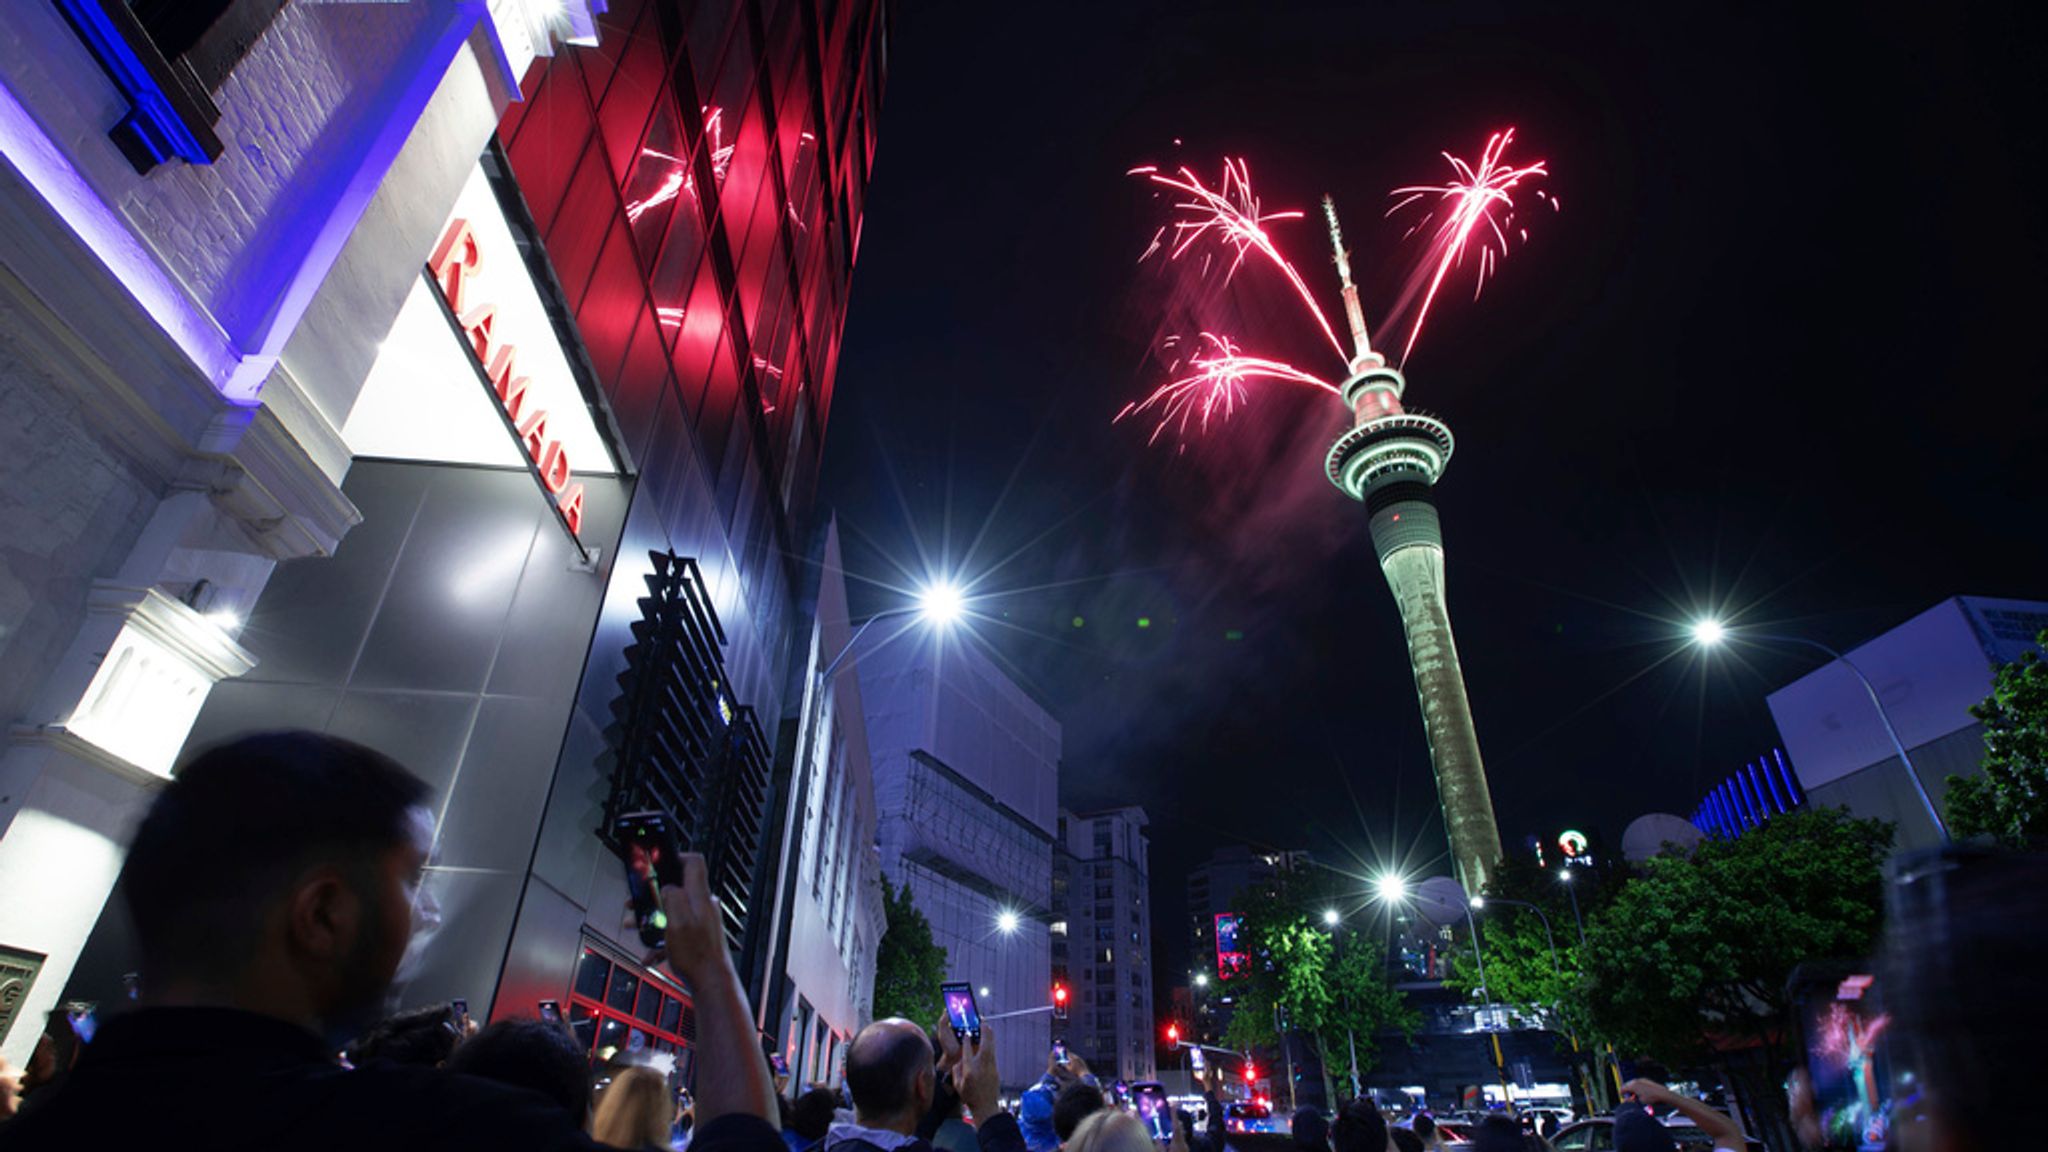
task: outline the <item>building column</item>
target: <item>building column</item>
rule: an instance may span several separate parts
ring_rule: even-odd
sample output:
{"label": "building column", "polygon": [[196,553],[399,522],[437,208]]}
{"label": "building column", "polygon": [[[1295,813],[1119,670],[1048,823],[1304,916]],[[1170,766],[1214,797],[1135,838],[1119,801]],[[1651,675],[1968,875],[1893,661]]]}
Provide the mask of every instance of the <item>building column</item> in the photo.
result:
{"label": "building column", "polygon": [[0,1055],[18,1067],[27,1061],[118,876],[131,827],[169,773],[214,683],[248,671],[256,662],[216,621],[152,588],[101,581],[91,591],[86,621],[50,677],[40,720],[15,725],[0,759],[0,892],[13,894],[0,911],[0,946],[42,958],[33,983],[11,996],[13,1015]]}

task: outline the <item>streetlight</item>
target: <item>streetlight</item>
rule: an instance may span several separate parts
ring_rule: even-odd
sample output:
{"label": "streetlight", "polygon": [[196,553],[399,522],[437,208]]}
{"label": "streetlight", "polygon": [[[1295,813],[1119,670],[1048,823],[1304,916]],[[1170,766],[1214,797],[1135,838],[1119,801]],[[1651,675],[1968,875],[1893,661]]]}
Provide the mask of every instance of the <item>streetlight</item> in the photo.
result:
{"label": "streetlight", "polygon": [[1807,637],[1744,632],[1735,638],[1721,621],[1706,617],[1694,623],[1690,629],[1693,642],[1704,648],[1712,648],[1731,638],[1805,646],[1823,652],[1833,662],[1839,662],[1853,674],[1865,690],[1877,713],[1885,732],[1906,771],[1915,792],[1942,843],[1949,843],[1950,837],[1945,825],[1891,720],[1875,687],[1861,669],[1835,648]]}
{"label": "streetlight", "polygon": [[957,622],[966,614],[966,600],[960,589],[949,581],[939,580],[925,586],[918,591],[912,603],[879,612],[865,620],[823,670],[822,679],[828,681],[870,628],[880,620],[915,614],[925,623],[944,630]]}
{"label": "streetlight", "polygon": [[1193,980],[1194,986],[1198,988],[1206,988],[1209,982],[1207,974],[1197,974]]}
{"label": "streetlight", "polygon": [[998,914],[996,923],[999,931],[1006,935],[1011,935],[1017,932],[1020,926],[1020,917],[1016,911],[1009,909],[1003,909]]}
{"label": "streetlight", "polygon": [[1387,873],[1379,877],[1375,884],[1379,899],[1390,904],[1400,903],[1405,899],[1407,887],[1405,881],[1399,874]]}
{"label": "streetlight", "polygon": [[1341,917],[1338,911],[1334,909],[1326,909],[1323,914],[1323,922],[1326,926],[1334,928],[1340,924]]}
{"label": "streetlight", "polygon": [[1574,876],[1573,867],[1567,866],[1560,870],[1560,881],[1564,883],[1569,895],[1574,915],[1574,919],[1581,946],[1585,947],[1585,934],[1575,887],[1571,882]]}
{"label": "streetlight", "polygon": [[1561,968],[1550,922],[1541,907],[1531,902],[1501,897],[1486,898],[1481,896],[1474,896],[1471,901],[1471,907],[1482,910],[1490,903],[1505,904],[1529,909],[1538,916],[1544,927],[1552,961],[1554,975],[1561,976]]}

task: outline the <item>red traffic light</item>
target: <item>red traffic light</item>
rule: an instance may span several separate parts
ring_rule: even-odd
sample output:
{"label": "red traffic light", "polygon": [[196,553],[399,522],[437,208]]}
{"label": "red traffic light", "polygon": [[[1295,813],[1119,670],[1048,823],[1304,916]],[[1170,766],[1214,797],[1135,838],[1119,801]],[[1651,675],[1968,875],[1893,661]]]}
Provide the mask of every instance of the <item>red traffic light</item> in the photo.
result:
{"label": "red traffic light", "polygon": [[1064,1004],[1068,998],[1068,990],[1064,985],[1056,984],[1053,990],[1054,1001],[1058,1004]]}
{"label": "red traffic light", "polygon": [[1256,1081],[1258,1077],[1256,1065],[1249,1061],[1244,1064],[1243,1070],[1245,1079],[1248,1084]]}
{"label": "red traffic light", "polygon": [[1169,1024],[1166,1031],[1166,1037],[1169,1045],[1177,1049],[1180,1045],[1180,1036],[1177,1024]]}

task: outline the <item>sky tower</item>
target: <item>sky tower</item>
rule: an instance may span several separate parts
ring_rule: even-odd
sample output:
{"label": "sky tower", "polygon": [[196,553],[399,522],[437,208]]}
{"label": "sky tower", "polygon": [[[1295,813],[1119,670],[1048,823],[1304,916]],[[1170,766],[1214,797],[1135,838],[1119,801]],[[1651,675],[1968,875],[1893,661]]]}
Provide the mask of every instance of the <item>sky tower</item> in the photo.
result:
{"label": "sky tower", "polygon": [[1405,378],[1372,349],[1331,199],[1324,202],[1355,351],[1340,395],[1354,414],[1354,425],[1335,442],[1326,458],[1327,475],[1337,487],[1365,505],[1377,557],[1401,615],[1455,870],[1468,893],[1482,893],[1501,854],[1500,838],[1445,601],[1445,573],[1440,518],[1431,493],[1453,450],[1452,432],[1440,420],[1402,409]]}

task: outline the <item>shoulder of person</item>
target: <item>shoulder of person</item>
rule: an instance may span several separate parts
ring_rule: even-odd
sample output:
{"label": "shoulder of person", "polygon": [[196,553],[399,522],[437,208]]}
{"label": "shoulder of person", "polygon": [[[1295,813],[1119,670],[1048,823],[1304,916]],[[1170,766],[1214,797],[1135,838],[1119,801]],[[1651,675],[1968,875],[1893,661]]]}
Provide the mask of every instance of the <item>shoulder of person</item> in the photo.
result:
{"label": "shoulder of person", "polygon": [[694,1152],[787,1152],[788,1148],[779,1129],[775,1125],[760,1117],[744,1113],[731,1113],[695,1126],[692,1130],[689,1148]]}

